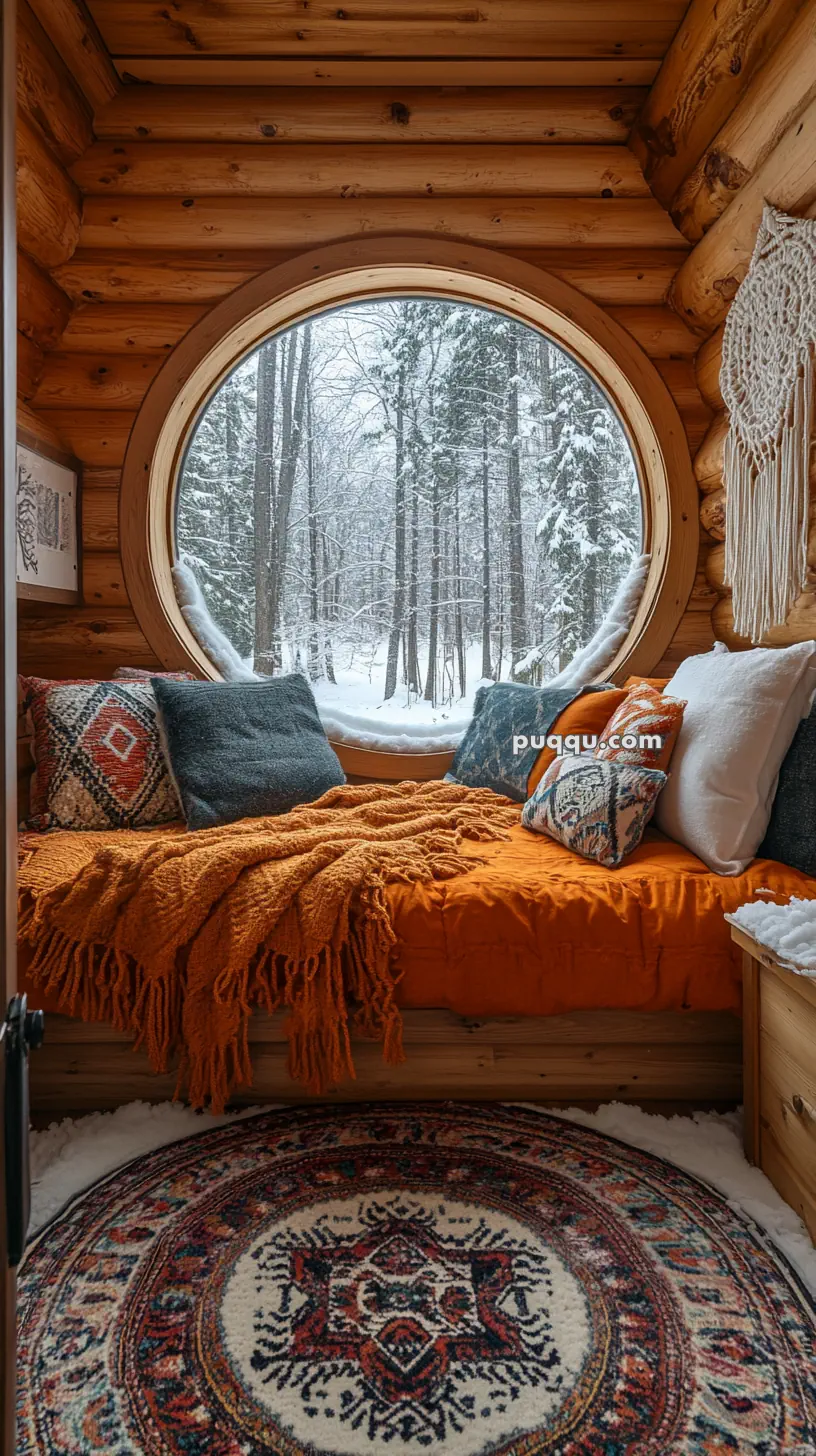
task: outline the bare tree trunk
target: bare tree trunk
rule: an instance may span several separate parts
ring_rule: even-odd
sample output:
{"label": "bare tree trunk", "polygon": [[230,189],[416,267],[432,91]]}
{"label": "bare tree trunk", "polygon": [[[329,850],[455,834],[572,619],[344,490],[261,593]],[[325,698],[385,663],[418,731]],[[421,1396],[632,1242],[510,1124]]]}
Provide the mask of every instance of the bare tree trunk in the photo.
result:
{"label": "bare tree trunk", "polygon": [[395,544],[393,610],[388,646],[384,695],[386,701],[396,692],[400,644],[404,627],[406,592],[406,517],[404,416],[405,394],[405,368],[402,364],[399,369],[396,408],[395,457]]}
{"label": "bare tree trunk", "polygon": [[430,564],[429,624],[428,662],[424,693],[424,698],[434,704],[436,700],[441,554],[441,489],[440,470],[434,448],[433,399],[431,405],[432,514],[432,530]]}
{"label": "bare tree trunk", "polygon": [[274,432],[277,356],[277,342],[273,340],[261,347],[258,362],[256,404],[256,436],[253,499],[254,529],[255,629],[254,654],[254,670],[264,673],[272,669],[269,657],[271,646],[271,583],[272,561],[271,525],[275,490],[274,473]]}
{"label": "bare tree trunk", "polygon": [[454,503],[453,570],[455,587],[454,628],[460,689],[460,696],[464,697],[466,693],[466,660],[462,606],[461,542],[460,535],[461,528],[460,515],[459,484],[458,475],[455,482]]}
{"label": "bare tree trunk", "polygon": [[302,340],[296,387],[294,383],[297,335],[293,334],[290,341],[284,385],[282,447],[273,536],[274,568],[272,599],[272,655],[276,667],[280,669],[283,659],[282,626],[282,613],[284,594],[284,582],[288,545],[287,537],[290,510],[302,438],[307,380],[309,376],[311,326],[307,324],[303,327]]}
{"label": "bare tree trunk", "polygon": [[331,576],[327,542],[324,530],[322,534],[322,563],[324,588],[323,593],[324,602],[323,611],[325,625],[324,642],[324,654],[326,675],[330,683],[336,683],[333,662],[333,651],[329,624],[336,619],[336,608],[334,591]]}
{"label": "bare tree trunk", "polygon": [[482,422],[481,474],[482,498],[483,559],[482,566],[482,677],[488,679],[492,677],[491,627],[491,556],[489,494],[489,449],[487,412],[485,407]]}
{"label": "bare tree trunk", "polygon": [[418,652],[418,568],[419,546],[419,502],[418,473],[414,469],[412,483],[411,526],[411,557],[407,643],[406,679],[409,690],[417,694],[421,691]]}
{"label": "bare tree trunk", "polygon": [[507,492],[509,560],[511,674],[517,660],[522,656],[525,644],[525,594],[522,527],[518,373],[519,363],[518,340],[514,324],[508,330],[508,368],[510,377],[507,396],[506,425],[508,441],[508,477]]}
{"label": "bare tree trunk", "polygon": [[315,682],[321,675],[321,655],[319,625],[320,613],[319,604],[318,531],[314,461],[312,403],[311,379],[309,380],[306,399],[306,448],[309,560],[309,605],[310,627],[308,660],[310,678]]}

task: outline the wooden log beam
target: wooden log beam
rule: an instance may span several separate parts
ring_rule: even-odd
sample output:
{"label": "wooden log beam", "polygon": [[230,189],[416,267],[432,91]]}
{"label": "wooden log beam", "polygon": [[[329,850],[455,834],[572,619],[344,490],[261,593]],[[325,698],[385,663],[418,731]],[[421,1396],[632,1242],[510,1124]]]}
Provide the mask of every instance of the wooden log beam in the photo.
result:
{"label": "wooden log beam", "polygon": [[700,346],[696,359],[696,367],[697,379],[701,394],[710,407],[718,411],[724,406],[720,385],[720,375],[724,326],[723,324],[713,335]]}
{"label": "wooden log beam", "polygon": [[177,57],[146,55],[120,58],[117,68],[125,82],[158,85],[213,87],[308,87],[312,90],[336,87],[481,87],[650,87],[659,69],[660,59],[622,57],[618,58],[534,59],[515,57],[504,59],[370,58],[366,57],[313,59],[293,57],[215,57],[200,55]]}
{"label": "wooden log beam", "polygon": [[69,610],[37,602],[37,615],[20,618],[20,659],[22,672],[45,672],[48,667],[59,677],[103,675],[122,664],[152,668],[157,661],[130,608],[75,607]]}
{"label": "wooden log beam", "polygon": [[[167,354],[206,310],[206,304],[111,303],[82,305],[75,309],[60,344],[62,354]],[[667,307],[664,312],[672,319],[678,316]]]}
{"label": "wooden log beam", "polygon": [[716,541],[724,541],[726,529],[726,492],[721,488],[704,496],[700,508],[700,519],[703,529]]}
{"label": "wooden log beam", "polygon": [[74,83],[64,63],[25,0],[17,0],[17,97],[19,105],[61,161],[68,166],[83,154],[93,141],[90,107]]}
{"label": "wooden log beam", "polygon": [[128,607],[130,603],[124,580],[121,558],[117,552],[85,552],[83,556],[82,569],[82,585],[83,603],[87,606]]}
{"label": "wooden log beam", "polygon": [[45,356],[41,348],[29,338],[17,331],[17,392],[20,399],[27,402],[32,400],[35,396],[44,372]]}
{"label": "wooden log beam", "polygon": [[694,473],[700,490],[705,493],[719,489],[723,481],[723,457],[724,443],[728,428],[728,420],[725,412],[721,412],[713,420],[694,460]]}
{"label": "wooden log beam", "polygon": [[84,552],[117,553],[119,548],[118,494],[108,487],[100,487],[93,481],[88,483],[92,476],[98,477],[99,472],[85,471],[83,476],[81,540]]}
{"label": "wooden log beam", "polygon": [[128,195],[328,197],[463,195],[613,197],[649,197],[649,190],[634,156],[623,146],[562,146],[474,144],[409,144],[402,147],[396,163],[392,147],[384,143],[351,145],[293,143],[271,148],[251,143],[97,142],[71,170],[75,181],[85,195]]}
{"label": "wooden log beam", "polygon": [[211,249],[215,243],[224,249],[259,247],[273,239],[279,248],[307,248],[366,233],[429,233],[507,247],[673,247],[680,236],[655,199],[591,198],[515,199],[437,198],[301,199],[228,198],[185,199],[92,197],[85,200],[82,236],[82,248],[152,248]]}
{"label": "wooden log beam", "polygon": [[143,0],[94,0],[93,12],[113,54],[120,59],[131,55],[272,57],[306,55],[313,57],[388,57],[517,58],[656,56],[663,55],[683,14],[684,0],[616,0],[614,6],[603,0],[521,0],[482,0],[478,8],[465,9],[449,0],[433,5],[406,6],[403,0],[359,0],[348,10],[329,5],[305,7],[281,0],[177,0],[172,9],[145,4]]}
{"label": "wooden log beam", "polygon": [[48,355],[40,383],[34,400],[35,408],[42,410],[75,407],[79,409],[104,410],[137,409],[163,361],[154,355],[90,355],[55,352]]}
{"label": "wooden log beam", "polygon": [[806,212],[816,200],[816,104],[814,100],[788,129],[774,151],[687,257],[670,290],[670,301],[691,327],[707,336],[722,323],[738,287],[748,269],[765,200],[784,210],[797,214]]}
{"label": "wooden log beam", "polygon": [[46,426],[64,441],[64,447],[85,464],[95,466],[121,466],[135,415],[134,411],[63,408],[40,411]]}
{"label": "wooden log beam", "polygon": [[264,88],[126,87],[94,120],[99,140],[225,143],[246,142],[277,146],[285,142],[362,143],[464,142],[469,143],[603,144],[624,142],[644,94],[639,88],[478,88],[456,92],[445,88],[393,89],[382,88],[340,89],[312,93],[303,88]]}
{"label": "wooden log beam", "polygon": [[31,8],[93,110],[108,103],[119,88],[119,81],[111,59],[84,0],[29,0]]}
{"label": "wooden log beam", "polygon": [[18,240],[22,247],[40,264],[47,269],[65,262],[73,253],[79,239],[81,220],[81,203],[78,190],[34,127],[23,114],[19,112],[17,120],[17,156],[16,165]]}
{"label": "wooden log beam", "polygon": [[19,331],[42,349],[47,351],[57,347],[68,322],[72,307],[71,300],[53,281],[50,276],[40,269],[24,251],[18,249],[17,270],[17,322]]}
{"label": "wooden log beam", "polygon": [[[166,354],[207,310],[204,303],[111,303],[84,303],[74,309],[59,345],[62,354]],[[650,357],[657,359],[690,359],[696,353],[698,341],[674,311],[665,305],[613,306],[608,311],[631,334]]]}
{"label": "wooden log beam", "polygon": [[52,422],[35,413],[26,402],[18,398],[17,403],[17,428],[19,437],[40,448],[52,448],[69,454],[69,447]]}
{"label": "wooden log beam", "polygon": [[[213,250],[193,253],[167,250],[78,250],[67,264],[53,270],[53,276],[69,297],[78,303],[213,303],[261,272],[293,258],[297,250],[263,248],[250,250]],[[504,246],[502,250],[557,275],[603,305],[658,305],[663,302],[670,284],[686,256],[685,250],[631,247],[624,249],[517,249]]]}
{"label": "wooden log beam", "polygon": [[[808,591],[797,598],[785,623],[771,629],[760,645],[774,647],[787,647],[800,642],[808,641],[816,636],[816,592]],[[745,650],[757,645],[735,633],[731,595],[720,598],[712,613],[712,625],[718,639],[722,641],[733,651]]]}
{"label": "wooden log beam", "polygon": [[816,0],[806,0],[788,31],[757,74],[692,171],[679,186],[671,201],[670,212],[678,227],[690,241],[697,242],[730,204],[734,197],[770,155],[787,129],[816,96]]}
{"label": "wooden log beam", "polygon": [[656,197],[667,207],[679,186],[723,124],[753,76],[794,17],[803,0],[717,0],[692,0],[665,58],[660,71],[634,127],[630,142]]}

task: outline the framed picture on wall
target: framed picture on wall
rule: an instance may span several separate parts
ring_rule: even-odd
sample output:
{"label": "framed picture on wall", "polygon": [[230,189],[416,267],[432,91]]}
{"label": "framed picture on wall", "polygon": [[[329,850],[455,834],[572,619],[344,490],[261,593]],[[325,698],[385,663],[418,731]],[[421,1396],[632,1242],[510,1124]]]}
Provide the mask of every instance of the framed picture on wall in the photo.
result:
{"label": "framed picture on wall", "polygon": [[78,530],[79,464],[71,457],[43,446],[41,442],[18,437],[17,454],[16,527],[17,594],[19,598],[65,603],[78,603],[80,598]]}

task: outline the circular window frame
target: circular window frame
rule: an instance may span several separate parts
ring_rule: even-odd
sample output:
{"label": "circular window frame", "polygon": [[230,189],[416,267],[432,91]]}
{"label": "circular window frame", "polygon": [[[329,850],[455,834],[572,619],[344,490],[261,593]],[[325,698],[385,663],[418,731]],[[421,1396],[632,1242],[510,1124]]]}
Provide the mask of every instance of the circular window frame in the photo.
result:
{"label": "circular window frame", "polygon": [[[568,352],[595,378],[620,418],[636,463],[643,508],[643,549],[652,555],[647,581],[632,627],[603,677],[620,681],[628,674],[648,673],[664,654],[686,608],[694,580],[697,556],[697,490],[684,428],[673,399],[658,370],[628,332],[590,298],[547,271],[492,250],[435,239],[388,236],[326,246],[256,275],[209,310],[170,353],[150,386],[133,425],[123,464],[120,494],[120,537],[125,582],[135,616],[151,648],[166,668],[188,670],[215,681],[219,675],[186,624],[177,603],[171,575],[176,487],[185,452],[203,409],[235,366],[265,339],[330,309],[375,298],[429,296],[496,309],[543,333]],[[432,778],[445,771],[452,754],[377,752],[337,741],[336,747],[346,772],[371,777]]]}

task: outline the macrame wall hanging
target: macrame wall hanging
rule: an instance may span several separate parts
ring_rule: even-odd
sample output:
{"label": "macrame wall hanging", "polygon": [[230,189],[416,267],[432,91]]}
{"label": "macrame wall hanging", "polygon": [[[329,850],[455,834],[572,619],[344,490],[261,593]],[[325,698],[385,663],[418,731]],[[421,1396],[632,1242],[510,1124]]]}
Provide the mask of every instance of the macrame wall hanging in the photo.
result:
{"label": "macrame wall hanging", "polygon": [[725,575],[733,590],[734,631],[756,643],[773,627],[785,622],[794,601],[804,588],[807,574],[808,484],[813,395],[813,354],[816,343],[816,222],[789,217],[766,204],[750,268],[733,301],[725,325],[720,383],[730,422],[723,455],[727,511]]}

